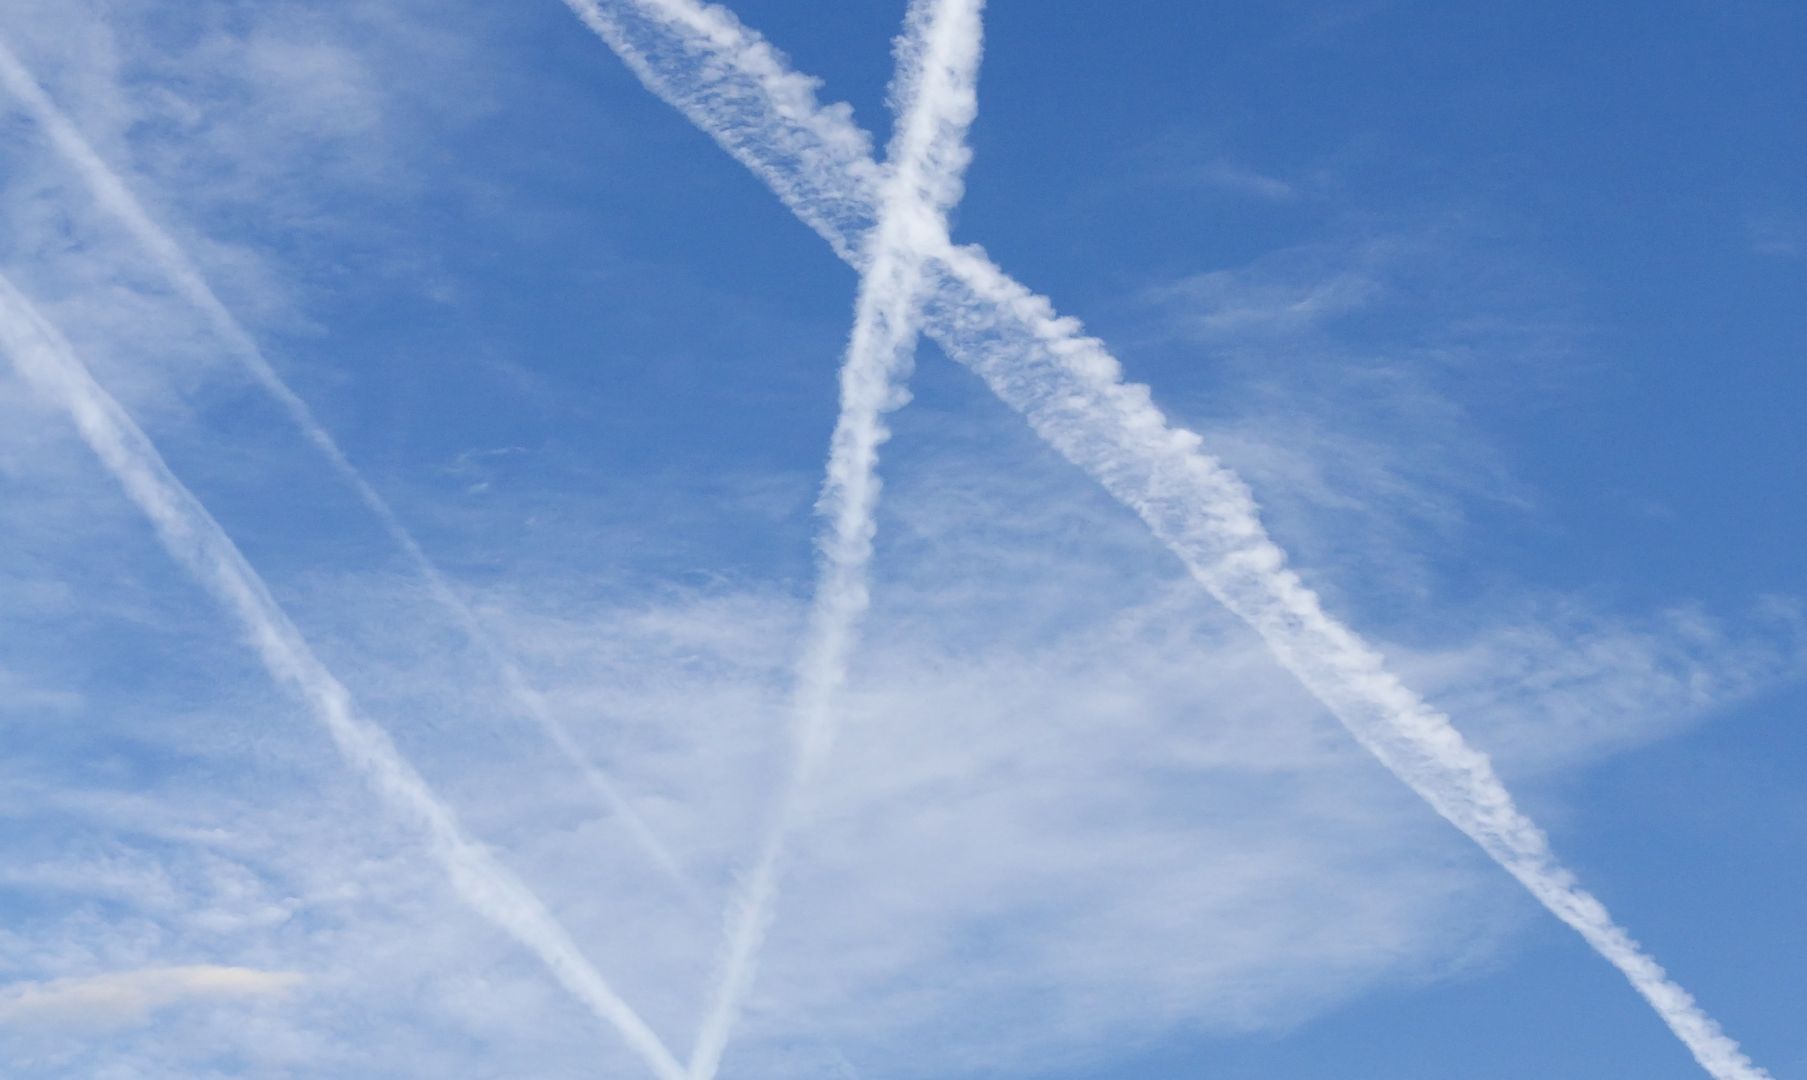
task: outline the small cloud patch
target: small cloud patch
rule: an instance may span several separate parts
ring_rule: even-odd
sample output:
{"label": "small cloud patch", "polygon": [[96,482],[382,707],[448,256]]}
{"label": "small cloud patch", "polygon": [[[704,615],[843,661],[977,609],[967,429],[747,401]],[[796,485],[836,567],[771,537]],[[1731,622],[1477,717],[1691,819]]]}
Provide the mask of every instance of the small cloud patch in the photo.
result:
{"label": "small cloud patch", "polygon": [[91,976],[18,983],[0,989],[0,1027],[34,1028],[55,1027],[91,1030],[110,1030],[143,1024],[161,1009],[196,1001],[224,1001],[275,997],[286,993],[303,981],[301,974],[227,966],[197,965],[148,968]]}

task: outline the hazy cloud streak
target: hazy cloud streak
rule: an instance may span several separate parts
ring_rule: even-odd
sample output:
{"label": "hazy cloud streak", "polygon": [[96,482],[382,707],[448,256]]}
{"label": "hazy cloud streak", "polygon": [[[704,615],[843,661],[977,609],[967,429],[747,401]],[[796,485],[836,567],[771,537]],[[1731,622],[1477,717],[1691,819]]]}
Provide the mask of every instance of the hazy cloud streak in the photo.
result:
{"label": "hazy cloud streak", "polygon": [[87,444],[151,522],[164,548],[232,614],[274,679],[297,693],[327,730],[338,750],[391,808],[420,832],[460,896],[485,918],[533,952],[564,987],[613,1028],[662,1080],[679,1080],[685,1073],[657,1036],[590,963],[541,900],[483,846],[466,835],[455,816],[399,752],[385,731],[360,714],[348,690],[319,660],[253,568],[208,511],[169,469],[152,443],[119,404],[95,380],[66,340],[5,277],[0,275],[0,342],[27,383],[67,412]]}
{"label": "hazy cloud streak", "polygon": [[257,341],[219,297],[195,263],[172,235],[155,221],[121,176],[108,165],[5,42],[0,40],[0,83],[18,100],[87,187],[97,203],[116,217],[147,251],[181,297],[200,311],[213,333],[279,405],[374,516],[428,586],[431,594],[500,673],[504,688],[522,714],[530,718],[581,773],[588,784],[639,845],[695,907],[697,892],[671,852],[657,837],[611,778],[594,765],[568,728],[550,710],[508,651],[487,631],[379,492],[364,478],[310,408],[273,367]]}
{"label": "hazy cloud streak", "polygon": [[[1058,316],[1049,301],[1010,278],[975,247],[955,247],[944,233],[923,249],[936,282],[924,308],[926,330],[956,359],[974,370],[1048,442],[1138,513],[1209,591],[1260,634],[1273,652],[1380,761],[1485,851],[1628,978],[1710,1074],[1723,1080],[1767,1080],[1769,1074],[1754,1064],[1557,861],[1543,832],[1519,811],[1485,755],[1470,746],[1448,721],[1388,672],[1379,653],[1325,612],[1262,527],[1252,493],[1238,477],[1202,449],[1197,434],[1170,426],[1145,386],[1124,382],[1117,360],[1075,320]],[[671,103],[753,171],[848,262],[865,267],[862,243],[882,205],[868,138],[853,125],[846,106],[821,107],[812,81],[790,70],[780,54],[723,8],[686,0],[566,0],[653,92]]]}
{"label": "hazy cloud streak", "polygon": [[101,1030],[141,1023],[158,1010],[192,1000],[245,1000],[278,996],[298,986],[304,979],[297,973],[215,965],[188,965],[137,969],[89,976],[19,983],[0,988],[0,1025],[36,1028],[51,1026]]}
{"label": "hazy cloud streak", "polygon": [[912,0],[897,51],[897,71],[890,94],[897,126],[889,146],[876,227],[866,236],[867,258],[841,374],[841,409],[831,441],[819,509],[827,521],[820,543],[822,564],[793,686],[794,757],[771,824],[730,904],[725,946],[690,1064],[693,1080],[714,1078],[756,970],[757,957],[773,919],[784,854],[805,791],[826,760],[834,743],[850,654],[869,601],[868,573],[882,483],[877,474],[878,451],[890,434],[882,416],[909,400],[905,386],[917,344],[924,277],[921,253],[947,232],[946,217],[963,192],[961,176],[971,156],[964,139],[977,109],[977,73],[982,49],[981,0]]}

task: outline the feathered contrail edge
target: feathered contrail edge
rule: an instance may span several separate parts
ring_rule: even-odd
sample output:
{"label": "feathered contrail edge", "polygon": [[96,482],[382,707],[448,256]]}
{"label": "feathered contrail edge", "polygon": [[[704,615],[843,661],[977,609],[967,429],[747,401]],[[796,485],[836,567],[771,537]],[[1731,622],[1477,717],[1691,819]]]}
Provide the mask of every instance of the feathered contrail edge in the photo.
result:
{"label": "feathered contrail edge", "polygon": [[658,1037],[593,966],[539,898],[483,846],[466,835],[453,812],[400,753],[384,730],[360,714],[348,690],[321,662],[222,527],[168,467],[152,443],[120,405],[95,380],[64,337],[8,279],[0,275],[0,343],[28,384],[67,412],[86,443],[147,517],[167,552],[232,614],[272,678],[297,694],[326,729],[342,757],[365,778],[377,795],[422,835],[459,896],[487,920],[531,951],[564,988],[621,1035],[630,1048],[663,1080],[681,1080],[685,1071]]}
{"label": "feathered contrail edge", "polygon": [[[1720,1080],[1771,1080],[1629,936],[1555,858],[1544,833],[1519,811],[1485,755],[1470,746],[1448,720],[1387,672],[1379,654],[1325,611],[1264,530],[1248,486],[1204,450],[1197,435],[1170,425],[1145,386],[1124,382],[1118,361],[1075,320],[1058,316],[1049,301],[1014,281],[975,247],[955,247],[944,233],[923,249],[936,279],[925,305],[925,331],[1026,417],[1039,435],[1138,513],[1209,591],[1262,636],[1274,654],[1390,770],[1476,843],[1629,980],[1706,1070]],[[860,269],[868,262],[863,243],[876,218],[881,174],[846,106],[820,106],[813,81],[790,70],[780,53],[719,6],[679,0],[564,0],[654,93],[673,105],[755,173],[844,259]]]}

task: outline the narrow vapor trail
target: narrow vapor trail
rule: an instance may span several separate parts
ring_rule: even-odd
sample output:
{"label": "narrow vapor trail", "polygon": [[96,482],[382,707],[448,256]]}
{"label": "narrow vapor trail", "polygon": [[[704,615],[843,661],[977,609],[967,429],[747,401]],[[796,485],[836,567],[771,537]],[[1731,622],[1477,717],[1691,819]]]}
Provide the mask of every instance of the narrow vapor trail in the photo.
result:
{"label": "narrow vapor trail", "polygon": [[896,124],[880,189],[876,227],[866,236],[866,268],[859,285],[854,321],[841,372],[841,410],[831,440],[819,510],[827,520],[820,541],[822,564],[795,678],[791,771],[754,863],[731,898],[724,947],[690,1063],[691,1080],[713,1080],[756,972],[757,958],[773,920],[785,849],[804,793],[828,758],[838,728],[840,700],[860,621],[869,604],[868,571],[876,529],[875,512],[882,486],[877,471],[879,449],[890,436],[883,415],[909,400],[904,385],[914,360],[925,277],[921,252],[947,233],[946,215],[963,193],[962,175],[971,155],[964,138],[978,107],[976,83],[982,47],[981,0],[912,0],[898,48],[891,98]]}
{"label": "narrow vapor trail", "polygon": [[[1392,772],[1471,839],[1626,977],[1709,1074],[1721,1080],[1771,1080],[1611,917],[1554,856],[1546,835],[1518,809],[1485,754],[1471,747],[1449,721],[1388,672],[1379,653],[1327,613],[1263,528],[1252,492],[1232,471],[1202,450],[1198,435],[1169,424],[1145,386],[1124,381],[1118,361],[1074,319],[1058,316],[1050,302],[1010,278],[977,247],[955,247],[943,231],[922,247],[932,281],[924,306],[924,330],[1029,421],[1039,435],[1138,514],[1209,592],[1261,635],[1274,655]],[[684,0],[565,0],[645,84],[746,165],[845,260],[862,270],[868,262],[861,240],[872,230],[882,200],[869,138],[854,125],[846,106],[820,106],[813,81],[791,71],[779,53],[722,7]]]}
{"label": "narrow vapor trail", "polygon": [[305,402],[276,371],[254,337],[228,309],[181,245],[151,216],[120,175],[107,164],[6,43],[0,39],[0,83],[21,104],[84,183],[97,203],[115,216],[150,255],[181,297],[202,313],[210,329],[284,411],[370,511],[427,585],[431,595],[500,674],[504,689],[521,713],[531,719],[574,767],[635,842],[694,907],[701,907],[699,892],[668,847],[660,841],[611,778],[593,764],[572,733],[549,708],[506,649],[485,628],[469,604],[459,596],[387,502],[361,474]]}
{"label": "narrow vapor trail", "polygon": [[64,337],[6,277],[0,274],[0,343],[24,379],[36,390],[65,410],[90,448],[152,524],[163,547],[235,618],[273,680],[296,693],[326,728],[339,752],[395,812],[421,833],[459,895],[482,916],[535,954],[560,984],[615,1030],[662,1080],[683,1080],[684,1069],[652,1030],[595,969],[540,899],[482,845],[466,836],[452,811],[403,757],[384,730],[360,714],[347,688],[325,667],[221,526],[171,471],[145,433],[93,377]]}

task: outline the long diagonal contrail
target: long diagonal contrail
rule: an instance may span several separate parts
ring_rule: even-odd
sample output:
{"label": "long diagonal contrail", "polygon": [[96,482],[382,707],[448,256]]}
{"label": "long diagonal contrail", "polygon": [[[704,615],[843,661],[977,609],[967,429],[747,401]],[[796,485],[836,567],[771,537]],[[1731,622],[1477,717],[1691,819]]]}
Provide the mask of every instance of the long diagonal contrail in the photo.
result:
{"label": "long diagonal contrail", "polygon": [[921,253],[936,236],[946,236],[946,214],[959,200],[968,152],[964,137],[976,111],[983,0],[911,0],[891,94],[897,121],[879,194],[876,226],[866,237],[867,259],[840,378],[841,410],[831,441],[819,509],[827,520],[820,541],[822,564],[795,678],[792,770],[753,863],[731,900],[723,951],[690,1064],[691,1080],[713,1080],[754,977],[758,954],[773,919],[783,856],[801,798],[829,754],[836,733],[850,654],[869,599],[868,575],[881,482],[876,471],[879,449],[889,436],[883,415],[908,399],[903,387],[914,358],[925,279]]}
{"label": "long diagonal contrail", "polygon": [[431,595],[494,666],[517,709],[533,721],[572,764],[633,839],[695,907],[698,902],[697,891],[668,847],[660,841],[611,778],[594,765],[568,728],[553,713],[506,649],[487,631],[468,603],[460,597],[380,493],[363,477],[303,399],[283,379],[264,354],[257,340],[224,304],[185,249],[152,217],[120,175],[104,160],[4,41],[0,41],[0,83],[26,110],[87,187],[97,203],[115,216],[148,252],[179,295],[200,312],[215,335],[278,404],[374,516],[428,586]]}
{"label": "long diagonal contrail", "polygon": [[590,963],[542,901],[482,845],[465,835],[453,812],[400,753],[384,730],[360,714],[348,690],[319,660],[258,575],[219,524],[169,468],[142,430],[94,378],[63,336],[7,278],[0,275],[0,343],[25,381],[68,413],[86,443],[151,522],[162,545],[235,618],[273,679],[297,693],[327,730],[342,757],[365,777],[377,795],[421,834],[460,896],[476,911],[536,955],[558,982],[618,1033],[662,1080],[683,1080],[683,1068],[657,1036]]}
{"label": "long diagonal contrail", "polygon": [[[1050,302],[1010,278],[976,247],[955,247],[943,231],[922,245],[933,283],[924,305],[925,331],[1026,418],[1041,437],[1136,512],[1210,593],[1261,635],[1274,655],[1392,772],[1478,845],[1629,980],[1709,1074],[1721,1080],[1770,1080],[1623,929],[1556,858],[1542,830],[1519,810],[1484,754],[1470,746],[1449,721],[1388,672],[1379,653],[1325,611],[1317,595],[1300,580],[1262,525],[1252,493],[1231,470],[1202,450],[1199,436],[1169,424],[1143,385],[1125,382],[1117,360],[1073,319],[1058,316]],[[845,106],[821,107],[813,81],[791,70],[777,51],[719,6],[680,0],[565,0],[653,92],[673,105],[754,172],[843,258],[862,270],[869,261],[862,243],[881,209],[881,174]]]}

